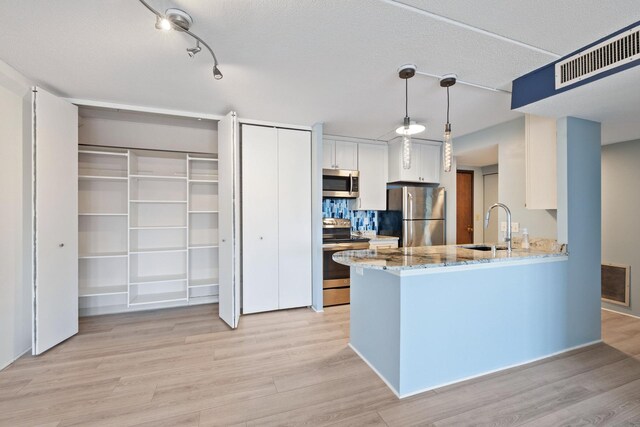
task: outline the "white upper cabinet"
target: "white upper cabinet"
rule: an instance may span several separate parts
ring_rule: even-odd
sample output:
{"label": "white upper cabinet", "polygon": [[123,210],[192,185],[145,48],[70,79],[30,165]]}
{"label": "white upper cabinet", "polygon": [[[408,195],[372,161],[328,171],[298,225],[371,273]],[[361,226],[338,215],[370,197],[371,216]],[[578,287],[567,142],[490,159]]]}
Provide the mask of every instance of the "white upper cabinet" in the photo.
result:
{"label": "white upper cabinet", "polygon": [[384,145],[379,145],[363,143],[358,143],[358,167],[360,180],[359,191],[359,197],[356,201],[355,210],[386,210],[386,204],[387,160],[387,147]]}
{"label": "white upper cabinet", "polygon": [[556,149],[556,120],[552,118],[541,117],[532,115],[526,115],[525,124],[526,195],[526,208],[531,209],[557,209],[557,172]]}
{"label": "white upper cabinet", "polygon": [[400,139],[389,144],[388,160],[388,182],[404,182],[427,183],[439,183],[440,179],[440,146],[427,144],[417,143],[412,143],[411,167],[408,169],[404,169],[402,163],[402,144]]}
{"label": "white upper cabinet", "polygon": [[336,169],[357,170],[358,166],[358,157],[357,144],[352,142],[329,140],[323,140],[323,169]]}

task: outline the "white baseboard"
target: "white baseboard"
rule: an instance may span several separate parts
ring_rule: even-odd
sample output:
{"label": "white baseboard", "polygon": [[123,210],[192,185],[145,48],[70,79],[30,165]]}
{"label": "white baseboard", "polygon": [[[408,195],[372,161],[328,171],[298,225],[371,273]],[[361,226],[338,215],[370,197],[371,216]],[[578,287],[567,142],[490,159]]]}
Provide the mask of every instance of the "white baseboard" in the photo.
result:
{"label": "white baseboard", "polygon": [[638,316],[623,312],[601,307],[601,311],[602,310],[608,311],[613,313],[622,315],[630,317],[637,319],[640,319],[640,317]]}
{"label": "white baseboard", "polygon": [[431,386],[404,394],[400,394],[380,372],[350,343],[347,345],[383,380],[383,381],[399,399],[401,399],[429,391],[469,380],[502,371],[525,365],[568,352],[582,348],[602,343],[601,339],[572,347],[521,362],[496,369],[484,372],[452,381]]}
{"label": "white baseboard", "polygon": [[312,305],[313,306],[310,306],[312,310],[318,313],[320,313],[324,312],[324,309],[316,309],[316,307]]}
{"label": "white baseboard", "polygon": [[1,366],[0,368],[0,372],[9,366],[21,357],[31,351],[31,346],[24,351],[8,362],[5,366]]}

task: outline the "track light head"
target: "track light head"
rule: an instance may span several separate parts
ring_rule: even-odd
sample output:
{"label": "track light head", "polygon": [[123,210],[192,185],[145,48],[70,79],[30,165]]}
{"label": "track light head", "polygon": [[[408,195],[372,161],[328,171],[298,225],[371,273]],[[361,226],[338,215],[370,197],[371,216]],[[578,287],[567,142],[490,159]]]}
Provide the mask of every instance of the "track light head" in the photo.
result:
{"label": "track light head", "polygon": [[213,69],[213,73],[214,79],[219,80],[223,78],[223,74],[220,71],[217,65],[214,65]]}
{"label": "track light head", "polygon": [[191,48],[187,48],[186,50],[188,54],[191,58],[201,51],[200,43],[198,40],[197,43],[195,47]]}
{"label": "track light head", "polygon": [[157,17],[155,25],[155,28],[159,30],[166,31],[171,30],[172,28],[171,22],[166,18],[162,17]]}

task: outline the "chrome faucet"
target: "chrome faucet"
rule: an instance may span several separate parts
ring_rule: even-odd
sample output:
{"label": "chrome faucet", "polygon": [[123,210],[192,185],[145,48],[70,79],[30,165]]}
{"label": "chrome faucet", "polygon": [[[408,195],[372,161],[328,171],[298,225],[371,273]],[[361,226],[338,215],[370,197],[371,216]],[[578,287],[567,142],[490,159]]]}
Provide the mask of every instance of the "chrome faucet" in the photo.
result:
{"label": "chrome faucet", "polygon": [[507,250],[509,254],[512,252],[512,244],[511,221],[511,213],[508,207],[501,203],[496,203],[487,210],[485,219],[485,223],[484,227],[487,228],[489,223],[490,215],[492,209],[496,207],[501,207],[505,210],[507,217],[507,230],[505,240],[507,243]]}

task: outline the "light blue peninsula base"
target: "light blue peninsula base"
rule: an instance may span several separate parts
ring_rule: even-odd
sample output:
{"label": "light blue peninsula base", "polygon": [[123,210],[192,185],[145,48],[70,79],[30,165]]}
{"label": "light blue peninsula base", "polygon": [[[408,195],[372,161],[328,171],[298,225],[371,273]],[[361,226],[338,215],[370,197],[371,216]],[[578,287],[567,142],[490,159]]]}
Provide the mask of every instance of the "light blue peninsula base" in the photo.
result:
{"label": "light blue peninsula base", "polygon": [[575,348],[600,342],[599,330],[592,334],[583,334],[584,329],[576,326],[586,321],[592,323],[600,319],[586,319],[600,314],[569,309],[583,297],[567,278],[569,261],[566,256],[419,269],[395,270],[351,266],[351,299],[350,346],[365,360],[400,398],[449,384],[533,361]]}

